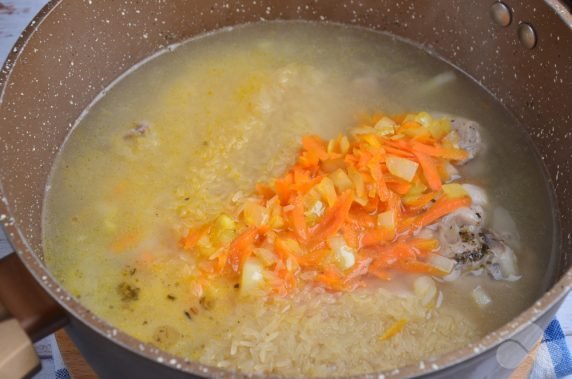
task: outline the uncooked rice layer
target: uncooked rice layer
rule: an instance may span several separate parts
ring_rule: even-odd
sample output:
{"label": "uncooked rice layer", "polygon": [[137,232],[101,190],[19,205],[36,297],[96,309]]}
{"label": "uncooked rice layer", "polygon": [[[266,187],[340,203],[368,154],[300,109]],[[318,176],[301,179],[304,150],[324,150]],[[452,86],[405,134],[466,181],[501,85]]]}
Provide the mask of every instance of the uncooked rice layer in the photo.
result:
{"label": "uncooked rice layer", "polygon": [[[401,366],[456,349],[474,339],[478,332],[475,325],[464,315],[447,307],[430,310],[421,305],[418,299],[412,295],[396,296],[383,289],[358,291],[354,293],[333,294],[317,289],[303,291],[292,298],[273,299],[268,302],[254,300],[242,303],[236,308],[231,317],[226,317],[226,324],[219,328],[221,334],[215,334],[199,356],[200,362],[223,368],[237,368],[243,372],[288,375],[331,376],[341,372],[347,375],[374,372]],[[407,324],[401,333],[387,340],[380,340],[380,336],[397,321],[402,319],[407,320]]]}

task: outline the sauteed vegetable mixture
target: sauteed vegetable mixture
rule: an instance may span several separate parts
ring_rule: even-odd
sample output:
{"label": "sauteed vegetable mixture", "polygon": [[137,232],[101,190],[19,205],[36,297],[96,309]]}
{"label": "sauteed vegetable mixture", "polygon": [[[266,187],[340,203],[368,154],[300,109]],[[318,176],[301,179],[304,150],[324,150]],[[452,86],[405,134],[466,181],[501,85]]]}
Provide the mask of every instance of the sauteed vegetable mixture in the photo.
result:
{"label": "sauteed vegetable mixture", "polygon": [[[307,282],[335,291],[351,290],[366,285],[363,280],[368,274],[383,280],[391,280],[392,270],[443,277],[468,260],[480,262],[480,270],[500,257],[486,257],[488,246],[467,246],[465,250],[448,257],[441,244],[448,246],[449,241],[438,238],[432,227],[443,217],[472,204],[470,192],[481,205],[484,190],[470,184],[464,184],[453,165],[468,161],[469,153],[458,146],[468,144],[465,130],[453,130],[447,117],[434,120],[427,112],[389,117],[379,114],[368,119],[345,135],[326,141],[315,135],[304,136],[296,164],[283,176],[268,183],[257,183],[255,196],[235,199],[237,206],[232,214],[221,214],[212,222],[190,229],[181,242],[181,246],[199,259],[199,288],[216,276],[240,279],[241,294],[272,292],[279,295],[288,294]],[[513,252],[502,246],[510,255],[499,269],[516,279]],[[478,237],[467,229],[468,224],[457,231],[466,243]],[[475,135],[479,133],[476,127],[463,124],[463,128],[472,127]],[[482,210],[478,217],[484,217]]]}

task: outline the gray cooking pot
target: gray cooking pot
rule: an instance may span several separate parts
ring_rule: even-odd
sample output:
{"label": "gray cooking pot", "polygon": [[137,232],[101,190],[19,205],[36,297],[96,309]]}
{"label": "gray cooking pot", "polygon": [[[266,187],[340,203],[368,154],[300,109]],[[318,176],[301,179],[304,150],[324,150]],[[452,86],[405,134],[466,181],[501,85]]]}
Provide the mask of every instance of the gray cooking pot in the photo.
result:
{"label": "gray cooking pot", "polygon": [[[549,185],[555,189],[560,230],[555,239],[555,254],[547,252],[543,262],[550,271],[549,291],[509,323],[475,343],[434,360],[371,376],[376,377],[432,376],[437,377],[503,377],[511,373],[499,359],[499,346],[510,339],[522,339],[545,327],[572,286],[572,117],[572,17],[567,5],[555,0],[507,0],[507,7],[493,1],[461,0],[376,0],[346,1],[302,0],[212,1],[198,0],[140,1],[124,0],[52,0],[28,27],[10,55],[1,73],[0,136],[0,218],[16,252],[0,262],[0,377],[20,376],[37,362],[23,329],[35,340],[66,324],[67,331],[97,373],[103,378],[174,378],[194,376],[242,377],[240,373],[213,368],[176,357],[133,339],[95,316],[67,293],[53,278],[42,262],[41,213],[45,184],[55,156],[78,116],[107,85],[133,65],[166,46],[221,27],[260,20],[289,19],[323,20],[362,26],[390,32],[424,46],[460,68],[490,91],[521,121],[537,149],[546,167]],[[10,352],[14,358],[9,362],[1,352]]]}

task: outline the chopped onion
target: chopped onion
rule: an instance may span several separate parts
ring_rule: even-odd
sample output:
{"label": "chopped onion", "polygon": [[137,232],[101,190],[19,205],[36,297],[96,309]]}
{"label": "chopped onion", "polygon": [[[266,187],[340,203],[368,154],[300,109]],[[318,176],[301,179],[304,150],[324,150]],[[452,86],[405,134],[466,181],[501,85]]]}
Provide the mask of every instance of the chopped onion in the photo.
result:
{"label": "chopped onion", "polygon": [[492,300],[488,294],[484,291],[480,285],[476,287],[475,287],[471,293],[471,295],[476,304],[480,307],[484,307],[491,303],[493,301]]}
{"label": "chopped onion", "polygon": [[447,274],[451,273],[451,272],[455,266],[456,262],[454,260],[450,259],[438,254],[430,253],[428,259],[428,263]]}
{"label": "chopped onion", "polygon": [[388,156],[386,160],[387,167],[390,173],[395,176],[405,180],[411,182],[415,175],[417,171],[419,164],[415,162],[408,159],[403,158],[394,156]]}
{"label": "chopped onion", "polygon": [[254,258],[248,258],[244,263],[242,268],[241,283],[240,289],[242,295],[251,295],[255,293],[262,288],[264,281],[264,270],[262,265],[258,259]]}
{"label": "chopped onion", "polygon": [[375,133],[378,135],[384,136],[385,135],[394,134],[395,130],[396,123],[391,119],[387,117],[383,117],[374,125]]}
{"label": "chopped onion", "polygon": [[444,184],[442,187],[443,191],[446,195],[449,198],[454,199],[469,196],[468,192],[465,190],[464,185],[462,185],[458,183],[450,183],[448,184]]}
{"label": "chopped onion", "polygon": [[507,278],[508,277],[514,277],[518,276],[516,261],[516,258],[512,250],[507,246],[505,251],[501,253],[496,255],[503,277]]}
{"label": "chopped onion", "polygon": [[223,214],[218,217],[217,218],[215,224],[215,228],[226,229],[234,229],[236,228],[236,224],[233,219],[229,216],[225,214]]}
{"label": "chopped onion", "polygon": [[390,229],[394,229],[395,227],[395,211],[393,210],[390,210],[383,212],[378,215],[377,224],[378,227]]}
{"label": "chopped onion", "polygon": [[312,206],[306,213],[309,215],[319,217],[323,215],[325,211],[325,207],[322,201],[318,200]]}
{"label": "chopped onion", "polygon": [[[225,214],[221,214],[215,221],[212,229],[210,234],[213,243],[218,244],[225,244],[229,243],[233,240],[235,236],[235,232],[236,224],[234,220],[229,216]],[[208,238],[206,234],[203,236]]]}
{"label": "chopped onion", "polygon": [[248,202],[244,207],[243,213],[246,224],[250,226],[261,226],[268,222],[268,210],[260,204],[253,202]]}
{"label": "chopped onion", "polygon": [[365,183],[362,174],[352,167],[349,167],[347,171],[350,178],[353,183],[355,192],[355,201],[362,206],[367,204],[369,200],[367,197],[365,189]]}
{"label": "chopped onion", "polygon": [[427,307],[431,307],[435,306],[437,297],[439,292],[433,279],[427,276],[421,276],[414,280],[413,289],[415,294],[420,300],[422,304]]}
{"label": "chopped onion", "polygon": [[437,291],[436,287],[430,287],[426,293],[421,299],[421,304],[426,307],[431,308],[435,306],[437,298],[439,291]]}
{"label": "chopped onion", "polygon": [[339,264],[340,269],[344,270],[349,268],[355,265],[355,253],[353,249],[349,247],[343,237],[337,235],[329,238],[327,243],[334,252],[336,256],[336,259]]}
{"label": "chopped onion", "polygon": [[452,127],[450,121],[445,118],[441,118],[443,119],[433,120],[427,127],[433,137],[437,139],[441,139],[450,133]]}
{"label": "chopped onion", "polygon": [[433,120],[431,116],[431,115],[426,112],[421,112],[414,116],[413,120],[417,122],[423,126],[424,127],[428,127],[431,123]]}
{"label": "chopped onion", "polygon": [[355,264],[355,257],[353,249],[346,245],[347,246],[342,247],[338,253],[342,264],[342,269],[347,269],[353,267]]}
{"label": "chopped onion", "polygon": [[260,259],[260,260],[264,265],[265,266],[269,266],[275,263],[277,259],[276,254],[275,256],[274,252],[269,249],[263,248],[254,248],[253,251],[256,257]]}
{"label": "chopped onion", "polygon": [[445,172],[447,173],[449,182],[450,181],[453,181],[458,179],[461,177],[458,170],[450,163],[446,161],[443,167]]}
{"label": "chopped onion", "polygon": [[396,123],[391,119],[387,117],[383,117],[372,127],[364,127],[354,128],[351,132],[354,136],[361,135],[373,134],[381,136],[391,135],[395,133],[395,129]]}
{"label": "chopped onion", "polygon": [[343,192],[348,189],[350,189],[353,187],[353,183],[345,172],[345,171],[341,169],[337,169],[337,170],[330,174],[329,177],[332,181],[335,187],[339,192]]}
{"label": "chopped onion", "polygon": [[329,207],[333,206],[337,200],[337,196],[335,188],[333,181],[330,178],[326,177],[318,184],[317,189],[323,198],[327,203]]}
{"label": "chopped onion", "polygon": [[432,278],[428,276],[421,276],[417,278],[416,278],[413,284],[414,293],[418,296],[423,296],[431,287],[435,287],[435,284]]}

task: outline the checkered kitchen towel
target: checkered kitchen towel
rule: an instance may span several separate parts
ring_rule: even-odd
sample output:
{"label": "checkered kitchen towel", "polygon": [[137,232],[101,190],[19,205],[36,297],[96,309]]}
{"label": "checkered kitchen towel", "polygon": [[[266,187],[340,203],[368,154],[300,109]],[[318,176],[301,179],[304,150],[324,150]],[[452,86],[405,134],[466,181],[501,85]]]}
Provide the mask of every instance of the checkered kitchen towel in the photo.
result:
{"label": "checkered kitchen towel", "polygon": [[71,379],[71,376],[65,366],[56,342],[54,335],[51,335],[36,343],[36,350],[41,360],[42,366],[42,370],[32,378],[34,379]]}
{"label": "checkered kitchen towel", "polygon": [[556,316],[552,321],[544,332],[543,338],[534,363],[530,377],[533,379],[556,378],[563,378],[572,379],[572,357],[571,353],[572,347],[572,293],[566,299]]}

